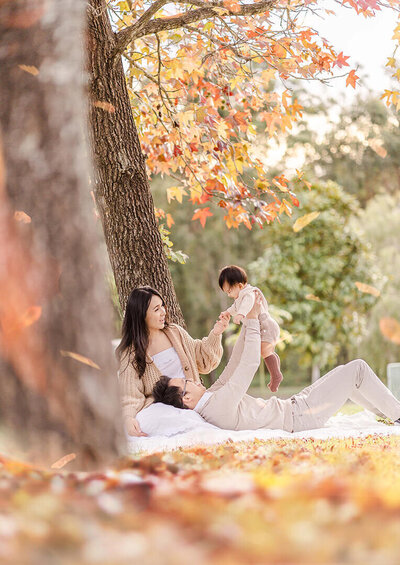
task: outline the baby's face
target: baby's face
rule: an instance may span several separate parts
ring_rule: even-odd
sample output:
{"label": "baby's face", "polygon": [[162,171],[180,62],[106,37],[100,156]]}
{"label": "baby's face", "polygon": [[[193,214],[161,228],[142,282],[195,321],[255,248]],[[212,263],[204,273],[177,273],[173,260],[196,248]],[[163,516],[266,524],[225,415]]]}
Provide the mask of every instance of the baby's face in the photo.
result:
{"label": "baby's face", "polygon": [[243,285],[241,284],[236,284],[232,286],[231,286],[226,282],[225,282],[222,287],[223,292],[225,293],[231,298],[235,300],[237,299],[240,291],[243,287]]}

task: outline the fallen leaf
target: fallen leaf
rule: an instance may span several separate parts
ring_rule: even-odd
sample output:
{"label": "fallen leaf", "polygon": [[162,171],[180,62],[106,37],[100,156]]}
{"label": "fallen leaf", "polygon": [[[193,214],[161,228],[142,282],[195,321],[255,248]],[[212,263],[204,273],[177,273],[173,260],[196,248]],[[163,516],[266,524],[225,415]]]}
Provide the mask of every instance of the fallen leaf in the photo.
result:
{"label": "fallen leaf", "polygon": [[358,281],[354,283],[358,290],[363,293],[370,294],[376,297],[380,296],[380,291],[374,287],[370,285],[360,282],[359,283]]}
{"label": "fallen leaf", "polygon": [[305,297],[306,299],[315,301],[320,302],[321,302],[321,299],[319,297],[312,294],[307,294]]}
{"label": "fallen leaf", "polygon": [[36,76],[39,74],[39,70],[34,66],[22,65],[18,65],[19,68],[24,71],[34,76]]}
{"label": "fallen leaf", "polygon": [[52,464],[51,467],[53,469],[60,469],[70,462],[76,458],[76,454],[75,453],[71,453],[62,457]]}
{"label": "fallen leaf", "polygon": [[29,215],[22,211],[19,210],[14,212],[14,218],[15,220],[25,224],[30,223],[31,223],[31,218]]}
{"label": "fallen leaf", "polygon": [[92,105],[110,113],[115,113],[115,109],[114,105],[108,102],[104,101],[97,101]]}
{"label": "fallen leaf", "polygon": [[320,215],[320,212],[313,212],[298,218],[295,222],[293,226],[293,231],[297,232],[301,230],[314,220]]}
{"label": "fallen leaf", "polygon": [[69,357],[77,361],[90,366],[99,370],[100,370],[100,367],[93,361],[91,359],[79,354],[72,352],[68,351],[60,350],[61,355],[65,357]]}
{"label": "fallen leaf", "polygon": [[387,317],[380,319],[379,324],[380,330],[383,336],[394,343],[400,345],[400,323],[396,319]]}

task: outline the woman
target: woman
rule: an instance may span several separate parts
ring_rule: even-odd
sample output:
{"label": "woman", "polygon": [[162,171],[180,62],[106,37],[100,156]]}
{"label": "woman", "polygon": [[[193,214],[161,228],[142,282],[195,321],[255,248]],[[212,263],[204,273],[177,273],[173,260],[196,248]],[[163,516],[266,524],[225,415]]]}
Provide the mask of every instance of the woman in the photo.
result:
{"label": "woman", "polygon": [[133,290],[128,299],[122,329],[122,338],[116,352],[120,362],[119,375],[124,425],[128,434],[132,436],[146,436],[141,430],[136,417],[138,412],[152,403],[152,390],[162,375],[172,378],[188,379],[194,382],[201,382],[199,373],[207,374],[218,366],[222,356],[221,336],[228,323],[226,318],[218,319],[209,335],[201,340],[195,340],[179,325],[168,323],[164,300],[156,290],[146,285]]}

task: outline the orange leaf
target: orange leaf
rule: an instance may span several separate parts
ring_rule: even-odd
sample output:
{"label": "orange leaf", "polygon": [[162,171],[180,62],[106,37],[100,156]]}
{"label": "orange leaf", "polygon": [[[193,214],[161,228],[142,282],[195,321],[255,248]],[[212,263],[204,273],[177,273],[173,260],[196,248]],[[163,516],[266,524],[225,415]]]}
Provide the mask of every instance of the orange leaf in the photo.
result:
{"label": "orange leaf", "polygon": [[39,70],[34,66],[22,65],[18,65],[19,68],[24,71],[28,73],[34,75],[32,76],[36,76],[39,74]]}
{"label": "orange leaf", "polygon": [[346,86],[347,86],[351,85],[354,89],[356,85],[356,81],[360,78],[355,74],[355,70],[351,70],[348,75],[346,81]]}
{"label": "orange leaf", "polygon": [[396,319],[392,318],[382,318],[379,323],[380,330],[383,336],[394,343],[400,345],[400,323]]}
{"label": "orange leaf", "polygon": [[20,321],[23,327],[27,327],[31,325],[37,321],[41,316],[42,312],[42,307],[38,306],[32,306],[27,309],[27,310],[22,317]]}
{"label": "orange leaf", "polygon": [[110,113],[115,113],[115,107],[111,103],[104,101],[97,101],[92,105]]}
{"label": "orange leaf", "polygon": [[19,222],[27,224],[27,223],[31,223],[31,217],[24,212],[22,211],[15,211],[14,214],[14,219]]}
{"label": "orange leaf", "polygon": [[93,361],[91,359],[79,354],[67,351],[61,350],[60,351],[61,355],[65,357],[70,357],[75,360],[82,363],[90,366],[99,370],[100,370],[100,367]]}
{"label": "orange leaf", "polygon": [[196,210],[192,218],[192,220],[194,220],[199,219],[202,226],[204,229],[206,221],[207,217],[210,217],[214,215],[210,212],[210,207],[206,207],[208,208],[198,209]]}
{"label": "orange leaf", "polygon": [[295,222],[293,226],[293,231],[297,232],[301,230],[305,227],[320,215],[320,212],[313,212],[308,214],[307,214],[298,218]]}
{"label": "orange leaf", "polygon": [[363,293],[370,294],[377,297],[380,296],[380,291],[374,287],[370,285],[360,282],[359,283],[358,281],[354,283],[358,290]]}
{"label": "orange leaf", "polygon": [[60,469],[70,462],[76,458],[76,454],[75,453],[71,453],[62,457],[51,465],[52,470],[53,469]]}

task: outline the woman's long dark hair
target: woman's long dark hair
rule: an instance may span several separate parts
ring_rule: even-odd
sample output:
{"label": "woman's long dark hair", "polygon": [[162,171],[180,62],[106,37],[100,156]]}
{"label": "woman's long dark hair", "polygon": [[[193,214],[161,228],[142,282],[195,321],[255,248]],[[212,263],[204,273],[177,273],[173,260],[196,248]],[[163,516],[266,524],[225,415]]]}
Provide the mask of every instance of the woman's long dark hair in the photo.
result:
{"label": "woman's long dark hair", "polygon": [[149,334],[145,319],[150,302],[153,296],[158,296],[162,301],[163,306],[165,307],[164,300],[158,291],[149,286],[144,286],[134,289],[131,293],[127,302],[122,328],[122,336],[121,341],[115,352],[120,361],[124,353],[128,351],[130,356],[133,352],[133,362],[140,378],[144,374],[146,366],[146,356],[149,340]]}

